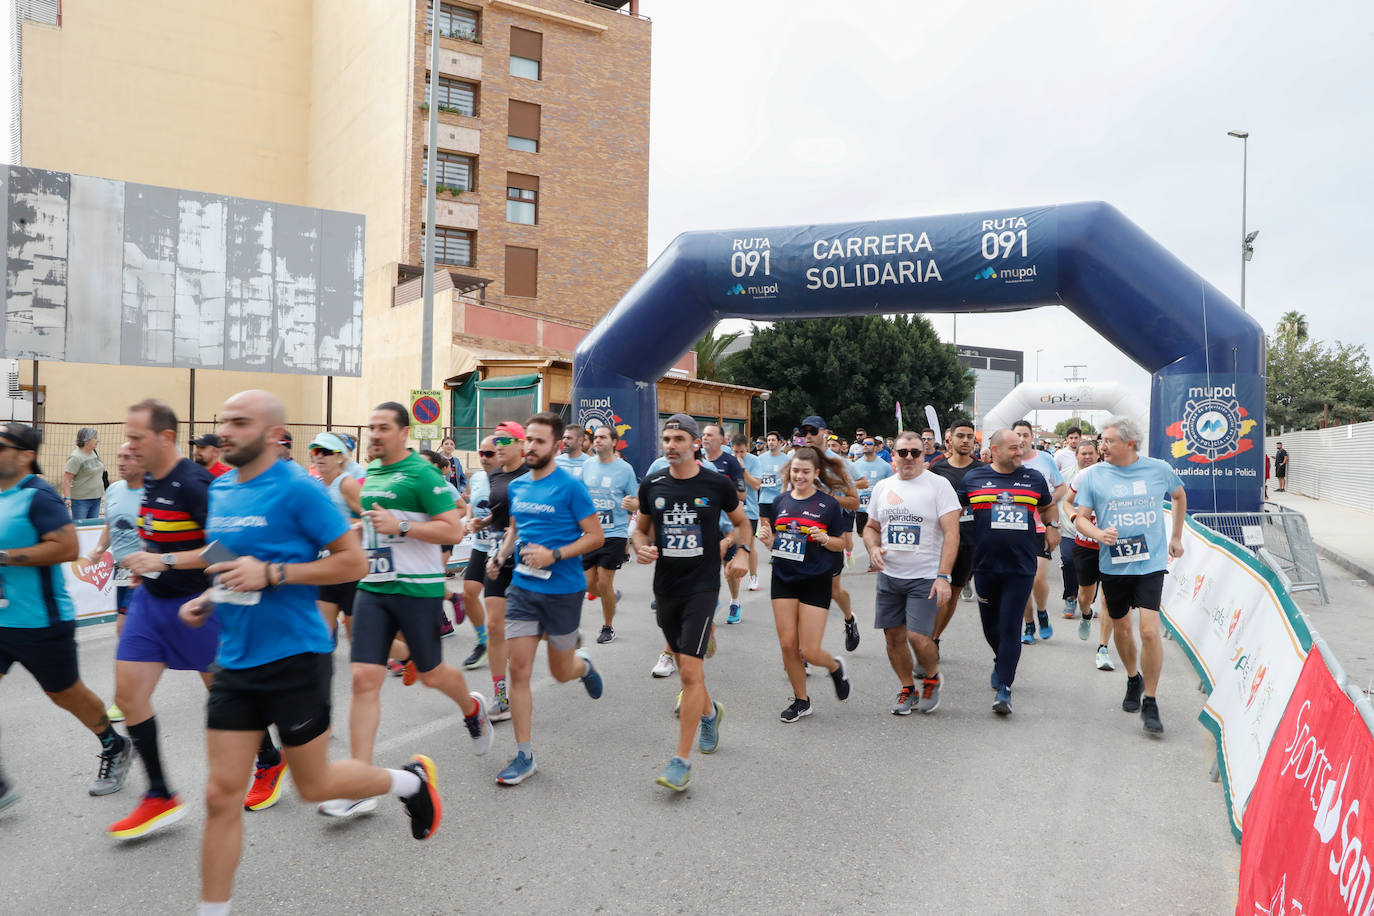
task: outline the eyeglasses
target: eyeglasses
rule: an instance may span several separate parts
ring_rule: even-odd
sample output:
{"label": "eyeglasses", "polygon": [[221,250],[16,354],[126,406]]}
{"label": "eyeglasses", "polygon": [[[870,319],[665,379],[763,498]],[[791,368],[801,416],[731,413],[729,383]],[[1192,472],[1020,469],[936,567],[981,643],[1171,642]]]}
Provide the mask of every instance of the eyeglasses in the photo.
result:
{"label": "eyeglasses", "polygon": [[921,449],[905,448],[897,448],[894,451],[897,456],[905,458],[911,458],[920,457],[922,453]]}
{"label": "eyeglasses", "polygon": [[488,458],[495,457],[497,451],[493,450],[479,450],[478,453],[480,457]]}
{"label": "eyeglasses", "polygon": [[507,447],[512,445],[519,440],[512,436],[494,436],[492,442],[498,447]]}

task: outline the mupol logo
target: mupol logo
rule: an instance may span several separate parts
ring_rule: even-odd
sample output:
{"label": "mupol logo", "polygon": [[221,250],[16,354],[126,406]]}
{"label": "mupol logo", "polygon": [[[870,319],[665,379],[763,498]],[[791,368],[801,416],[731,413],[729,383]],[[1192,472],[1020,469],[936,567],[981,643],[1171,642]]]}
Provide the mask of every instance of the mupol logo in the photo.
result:
{"label": "mupol logo", "polygon": [[738,283],[727,291],[725,295],[745,295],[746,291],[742,284]]}
{"label": "mupol logo", "polygon": [[997,276],[997,272],[993,267],[989,266],[974,274],[973,280],[980,280],[995,279]]}

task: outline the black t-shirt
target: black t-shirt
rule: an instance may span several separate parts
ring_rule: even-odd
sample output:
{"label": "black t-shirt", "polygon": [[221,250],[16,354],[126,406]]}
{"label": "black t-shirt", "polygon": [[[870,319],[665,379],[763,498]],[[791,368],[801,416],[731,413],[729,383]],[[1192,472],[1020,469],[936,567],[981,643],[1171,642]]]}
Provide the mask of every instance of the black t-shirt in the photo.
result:
{"label": "black t-shirt", "polygon": [[[512,481],[528,473],[528,466],[523,463],[516,470],[508,471],[498,469],[488,473],[490,488],[488,502],[491,513],[488,531],[492,533],[503,533],[509,525],[508,485]],[[497,548],[500,543],[493,542]]]}
{"label": "black t-shirt", "polygon": [[822,546],[811,536],[822,531],[832,537],[840,537],[846,528],[844,515],[835,496],[817,490],[807,499],[798,499],[789,492],[780,495],[773,504],[774,541],[771,556],[774,576],[785,582],[793,582],[821,575],[831,576],[835,567],[835,554]]}
{"label": "black t-shirt", "polygon": [[[148,474],[145,478],[139,525],[143,551],[160,554],[202,549],[206,544],[204,532],[208,506],[208,489],[213,478],[207,469],[184,457],[160,480]],[[209,588],[208,577],[200,570],[163,569],[155,576],[143,576],[142,583],[149,593],[158,597],[177,597],[197,594]]]}
{"label": "black t-shirt", "polygon": [[1288,456],[1286,449],[1277,449],[1275,456],[1275,460],[1276,472],[1278,476],[1285,476],[1287,468]]}
{"label": "black t-shirt", "polygon": [[1018,467],[1011,473],[1000,473],[990,464],[981,464],[968,470],[956,490],[962,504],[970,506],[974,517],[974,571],[982,573],[1033,576],[1044,546],[1044,535],[1038,532],[1034,516],[1038,507],[1052,504],[1053,498],[1045,478],[1034,468]]}
{"label": "black t-shirt", "polygon": [[[930,463],[927,469],[931,472],[948,480],[957,493],[967,473],[983,464],[978,459],[971,456],[972,463],[962,468],[952,466],[949,462],[947,454],[941,453]],[[971,546],[973,536],[973,527],[974,520],[970,511],[966,509],[961,515],[960,521],[961,541],[961,547],[966,543]]]}
{"label": "black t-shirt", "polygon": [[730,452],[723,451],[716,459],[707,459],[721,474],[727,477],[735,485],[737,493],[745,492],[744,470],[740,461]]}
{"label": "black t-shirt", "polygon": [[639,509],[650,516],[659,557],[656,562],[653,587],[656,594],[687,595],[719,591],[721,566],[720,545],[722,540],[721,515],[733,511],[741,502],[731,482],[723,475],[697,468],[697,474],[687,479],[677,479],[667,469],[646,476],[639,486]]}

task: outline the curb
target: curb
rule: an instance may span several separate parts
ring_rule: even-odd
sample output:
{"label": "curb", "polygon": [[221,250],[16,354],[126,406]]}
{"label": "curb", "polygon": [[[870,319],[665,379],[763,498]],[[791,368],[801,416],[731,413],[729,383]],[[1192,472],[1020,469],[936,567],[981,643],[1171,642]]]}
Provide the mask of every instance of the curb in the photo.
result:
{"label": "curb", "polygon": [[1314,540],[1315,551],[1321,557],[1359,578],[1369,581],[1374,582],[1374,570],[1351,558],[1321,543]]}

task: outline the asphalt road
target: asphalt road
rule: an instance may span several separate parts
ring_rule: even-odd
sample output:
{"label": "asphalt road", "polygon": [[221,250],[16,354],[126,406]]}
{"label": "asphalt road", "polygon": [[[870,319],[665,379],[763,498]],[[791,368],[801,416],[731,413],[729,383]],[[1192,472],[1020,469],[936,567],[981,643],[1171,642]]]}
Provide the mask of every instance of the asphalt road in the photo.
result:
{"label": "asphalt road", "polygon": [[[590,648],[606,679],[605,697],[593,702],[578,683],[555,685],[537,662],[534,743],[540,771],[521,787],[497,787],[493,777],[515,751],[509,724],[499,724],[491,755],[475,759],[452,703],[433,691],[387,679],[376,762],[394,767],[418,751],[435,758],[446,809],[441,831],[429,842],[413,841],[401,805],[386,798],[375,814],[344,823],[320,817],[288,788],[274,809],[246,813],[245,847],[234,896],[235,913],[767,913],[1233,913],[1240,852],[1229,833],[1220,787],[1207,779],[1214,745],[1195,717],[1204,702],[1185,656],[1169,641],[1160,697],[1165,737],[1151,740],[1119,706],[1126,676],[1094,669],[1092,652],[1051,604],[1055,637],[1024,652],[1009,720],[991,713],[990,661],[973,602],[963,602],[941,646],[946,687],[937,713],[899,718],[888,713],[898,687],[873,624],[873,576],[846,573],[864,642],[848,660],[854,694],[841,705],[824,675],[810,679],[815,715],[789,726],[776,717],[789,700],[768,603],[765,591],[746,593],[743,623],[726,627],[718,614],[719,653],[706,665],[708,686],[728,710],[716,756],[694,756],[693,784],[679,796],[652,783],[676,746],[677,723],[671,714],[678,682],[649,677],[662,641],[649,608],[650,571],[638,566],[622,570],[617,642]],[[137,763],[123,792],[102,799],[87,796],[99,745],[73,719],[47,702],[27,673],[17,669],[0,684],[0,752],[25,798],[0,817],[0,913],[188,913],[198,898],[198,851],[203,820],[203,689],[193,673],[168,673],[155,696],[168,775],[190,802],[185,821],[140,841],[115,843],[102,828],[130,812],[146,782]],[[80,637],[83,676],[104,699],[112,697],[113,628],[84,629]],[[342,646],[336,657],[334,754],[346,754],[347,656]],[[449,660],[462,660],[474,640],[467,624],[444,647]],[[583,629],[590,644],[599,629],[600,609],[588,604]],[[837,608],[825,639],[832,651],[843,646]],[[470,673],[471,687],[490,692],[486,668]]]}

